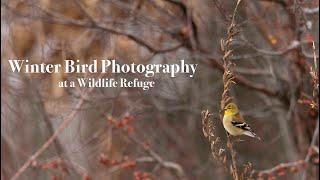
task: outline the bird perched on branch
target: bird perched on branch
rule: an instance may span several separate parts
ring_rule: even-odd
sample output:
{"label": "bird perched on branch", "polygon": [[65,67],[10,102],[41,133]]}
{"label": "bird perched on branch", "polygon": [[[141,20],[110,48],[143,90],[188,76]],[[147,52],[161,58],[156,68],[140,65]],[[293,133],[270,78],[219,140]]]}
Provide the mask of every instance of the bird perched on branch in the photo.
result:
{"label": "bird perched on branch", "polygon": [[234,136],[245,135],[261,140],[252,130],[248,124],[247,125],[240,113],[238,108],[236,104],[232,103],[227,104],[224,109],[223,125],[226,131],[230,134]]}

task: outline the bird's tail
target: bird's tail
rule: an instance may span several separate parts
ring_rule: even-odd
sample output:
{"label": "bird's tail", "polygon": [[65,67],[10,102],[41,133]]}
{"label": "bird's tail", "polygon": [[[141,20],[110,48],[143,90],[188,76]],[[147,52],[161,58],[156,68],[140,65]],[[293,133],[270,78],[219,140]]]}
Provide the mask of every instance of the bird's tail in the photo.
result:
{"label": "bird's tail", "polygon": [[253,132],[251,131],[245,131],[244,134],[251,137],[256,138],[256,139],[260,140],[262,139]]}

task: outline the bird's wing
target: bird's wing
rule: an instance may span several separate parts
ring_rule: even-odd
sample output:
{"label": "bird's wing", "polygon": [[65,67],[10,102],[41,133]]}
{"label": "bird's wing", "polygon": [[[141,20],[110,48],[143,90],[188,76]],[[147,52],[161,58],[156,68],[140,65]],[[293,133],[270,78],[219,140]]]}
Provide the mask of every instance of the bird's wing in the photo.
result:
{"label": "bird's wing", "polygon": [[235,121],[231,121],[232,125],[234,125],[236,127],[246,131],[252,131],[252,130],[249,125],[244,122]]}
{"label": "bird's wing", "polygon": [[243,118],[240,114],[241,113],[237,113],[233,118],[231,122],[231,123],[233,126],[243,130],[247,133],[244,133],[249,136],[254,137],[260,140],[262,139],[256,135],[248,124],[246,124]]}
{"label": "bird's wing", "polygon": [[252,131],[249,125],[245,123],[244,119],[243,118],[240,113],[237,113],[233,118],[232,122],[231,122],[235,127],[248,131]]}

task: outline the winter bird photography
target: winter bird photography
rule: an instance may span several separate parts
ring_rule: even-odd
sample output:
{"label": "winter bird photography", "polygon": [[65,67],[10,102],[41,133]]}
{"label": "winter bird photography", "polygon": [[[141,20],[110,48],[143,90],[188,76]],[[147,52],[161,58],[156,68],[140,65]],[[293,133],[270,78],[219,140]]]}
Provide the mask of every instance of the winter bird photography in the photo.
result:
{"label": "winter bird photography", "polygon": [[315,180],[319,179],[319,0],[1,0],[1,180]]}

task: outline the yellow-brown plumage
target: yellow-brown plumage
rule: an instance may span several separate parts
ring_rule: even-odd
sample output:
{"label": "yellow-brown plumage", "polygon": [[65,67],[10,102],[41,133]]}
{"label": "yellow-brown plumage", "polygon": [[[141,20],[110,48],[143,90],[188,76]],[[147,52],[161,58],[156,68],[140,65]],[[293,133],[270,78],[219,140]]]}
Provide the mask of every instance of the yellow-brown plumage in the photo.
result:
{"label": "yellow-brown plumage", "polygon": [[260,139],[251,129],[246,123],[240,113],[238,108],[236,104],[232,103],[230,103],[223,109],[225,110],[223,120],[223,125],[226,131],[230,134],[234,136],[245,135],[259,139]]}

